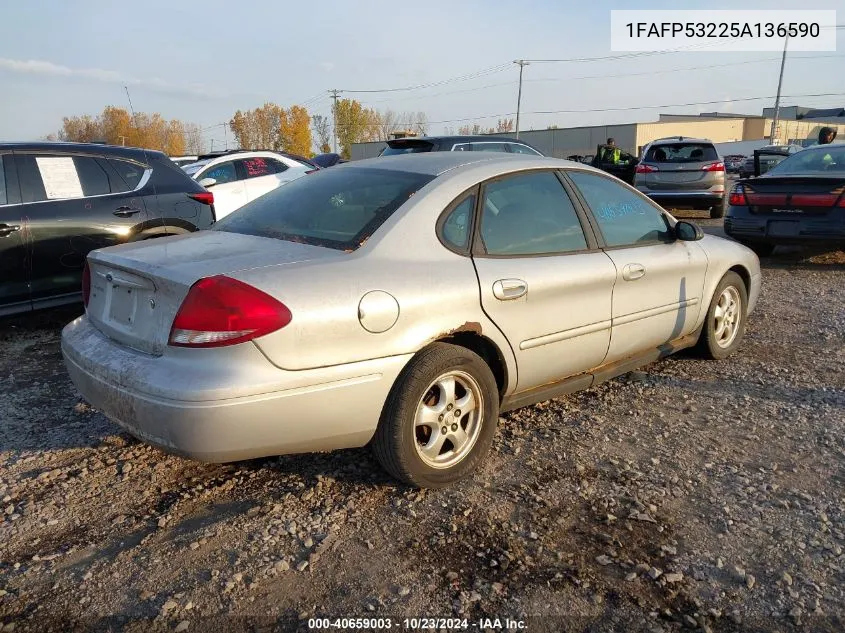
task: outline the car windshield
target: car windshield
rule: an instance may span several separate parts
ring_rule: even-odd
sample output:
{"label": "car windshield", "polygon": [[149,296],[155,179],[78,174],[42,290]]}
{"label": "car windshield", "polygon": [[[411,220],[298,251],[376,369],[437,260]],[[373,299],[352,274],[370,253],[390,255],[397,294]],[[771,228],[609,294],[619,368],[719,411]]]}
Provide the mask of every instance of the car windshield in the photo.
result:
{"label": "car windshield", "polygon": [[645,160],[646,162],[667,163],[684,163],[708,161],[718,161],[718,153],[713,145],[704,143],[678,143],[676,144],[664,144],[652,146],[648,151]]}
{"label": "car windshield", "polygon": [[369,168],[343,168],[325,170],[300,178],[245,205],[213,225],[214,230],[273,238],[349,251],[354,250],[416,192],[434,178],[430,175]]}
{"label": "car windshield", "polygon": [[845,144],[835,144],[837,145],[816,146],[793,154],[768,171],[767,175],[777,176],[806,174],[811,175],[845,175]]}

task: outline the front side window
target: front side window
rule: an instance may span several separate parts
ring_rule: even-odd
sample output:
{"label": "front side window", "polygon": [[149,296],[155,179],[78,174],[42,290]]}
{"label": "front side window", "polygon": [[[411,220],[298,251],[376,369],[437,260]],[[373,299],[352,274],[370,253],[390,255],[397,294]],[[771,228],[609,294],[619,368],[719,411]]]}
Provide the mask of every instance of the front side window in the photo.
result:
{"label": "front side window", "polygon": [[216,184],[223,184],[233,182],[237,180],[237,174],[235,164],[233,161],[229,161],[212,166],[202,173],[200,175],[196,180],[200,181],[206,178],[212,178],[216,180]]}
{"label": "front side window", "polygon": [[471,145],[468,143],[460,143],[453,146],[452,151],[471,151]]}
{"label": "front side window", "polygon": [[448,215],[443,224],[442,231],[443,239],[450,245],[459,250],[463,250],[467,248],[469,243],[469,231],[476,198],[475,194],[471,194],[458,204],[454,208]]}
{"label": "front side window", "polygon": [[511,176],[488,184],[485,188],[480,230],[485,250],[490,255],[529,255],[553,253],[564,253],[586,249],[587,245],[584,233],[573,205],[557,176],[551,172],[535,172]]}
{"label": "front side window", "polygon": [[47,199],[47,194],[45,190],[45,185],[42,179],[36,157],[32,155],[18,155],[17,160],[18,175],[21,191],[21,198],[23,203],[43,201]]}
{"label": "front side window", "polygon": [[657,241],[670,241],[671,235],[665,216],[646,199],[613,179],[591,173],[573,170],[566,172],[577,186],[590,208],[598,223],[607,245],[612,247],[638,244]]}
{"label": "front side window", "polygon": [[321,170],[306,178],[300,178],[244,205],[235,213],[221,219],[210,229],[278,239],[350,251],[355,250],[416,192],[433,179],[431,175],[370,168],[351,168],[353,169]]}

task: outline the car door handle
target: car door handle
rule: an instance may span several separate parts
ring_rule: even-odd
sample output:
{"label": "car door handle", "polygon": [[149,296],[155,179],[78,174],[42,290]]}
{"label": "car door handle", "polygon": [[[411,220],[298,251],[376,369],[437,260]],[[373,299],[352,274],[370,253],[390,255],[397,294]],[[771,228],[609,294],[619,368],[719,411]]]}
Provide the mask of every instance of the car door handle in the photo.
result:
{"label": "car door handle", "polygon": [[528,287],[525,281],[518,279],[502,279],[493,283],[493,293],[496,298],[503,301],[516,299],[525,295],[528,291]]}
{"label": "car door handle", "polygon": [[646,274],[646,270],[644,266],[640,264],[632,263],[634,264],[627,264],[623,269],[622,274],[623,280],[630,281],[636,280],[642,277]]}
{"label": "car door handle", "polygon": [[17,231],[18,231],[22,228],[18,225],[12,225],[0,224],[0,237],[6,237]]}
{"label": "car door handle", "polygon": [[127,206],[119,206],[112,214],[119,217],[129,217],[140,212],[142,210]]}

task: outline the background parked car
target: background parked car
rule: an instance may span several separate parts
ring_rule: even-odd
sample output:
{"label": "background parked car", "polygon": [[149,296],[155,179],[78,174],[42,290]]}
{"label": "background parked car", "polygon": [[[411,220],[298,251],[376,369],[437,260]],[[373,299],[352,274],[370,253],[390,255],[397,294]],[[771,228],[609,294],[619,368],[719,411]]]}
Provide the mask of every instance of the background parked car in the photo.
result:
{"label": "background parked car", "polygon": [[327,168],[339,164],[348,162],[347,160],[342,158],[338,153],[325,153],[324,154],[320,154],[311,159],[311,162],[317,165],[321,168]]}
{"label": "background parked car", "polygon": [[85,257],[92,249],[167,235],[182,234],[210,227],[214,221],[213,195],[189,177],[165,154],[155,151],[95,144],[49,143],[0,144],[0,315],[79,301]]}
{"label": "background parked car", "polygon": [[218,219],[228,215],[248,202],[257,198],[280,186],[318,169],[316,165],[308,164],[305,159],[297,160],[281,153],[269,151],[231,151],[206,157],[183,168],[186,173],[206,188],[212,189],[215,195],[215,211]]}
{"label": "background parked car", "polygon": [[683,137],[673,137],[654,141],[644,148],[642,161],[636,166],[634,185],[640,191],[667,208],[710,209],[710,218],[719,218],[724,215],[725,185],[725,167],[713,143],[709,140]]}
{"label": "background parked car", "polygon": [[723,157],[723,161],[725,165],[726,173],[738,173],[742,166],[746,158],[744,155],[727,155]]}
{"label": "background parked car", "polygon": [[171,157],[171,160],[180,167],[182,167],[195,162],[200,158],[195,155],[193,156],[181,156]]}
{"label": "background parked car", "polygon": [[[443,486],[470,475],[483,461],[493,441],[499,413],[587,387],[694,344],[705,357],[722,359],[737,350],[760,290],[759,259],[748,249],[674,218],[629,185],[590,167],[552,158],[432,153],[367,160],[331,168],[277,189],[217,223],[212,230],[163,246],[140,244],[94,252],[88,259],[91,282],[86,314],[64,328],[61,345],[72,381],[93,406],[150,444],[205,461],[228,461],[286,453],[362,446],[371,442],[379,460],[393,476],[417,486]],[[131,299],[123,290],[125,286],[141,289]]]}
{"label": "background parked car", "polygon": [[429,152],[448,151],[479,151],[509,153],[526,154],[537,156],[542,156],[541,152],[525,142],[511,138],[480,135],[470,136],[409,137],[387,141],[387,147],[380,152],[380,156]]}
{"label": "background parked car", "polygon": [[755,150],[753,154],[745,158],[744,162],[738,171],[740,178],[747,178],[763,174],[789,156],[805,149],[801,146],[792,144],[790,145],[771,145]]}
{"label": "background parked car", "polygon": [[740,181],[732,189],[724,225],[725,233],[755,250],[759,255],[769,255],[778,244],[819,244],[842,248],[845,244],[845,144],[812,146],[785,158],[762,176]]}

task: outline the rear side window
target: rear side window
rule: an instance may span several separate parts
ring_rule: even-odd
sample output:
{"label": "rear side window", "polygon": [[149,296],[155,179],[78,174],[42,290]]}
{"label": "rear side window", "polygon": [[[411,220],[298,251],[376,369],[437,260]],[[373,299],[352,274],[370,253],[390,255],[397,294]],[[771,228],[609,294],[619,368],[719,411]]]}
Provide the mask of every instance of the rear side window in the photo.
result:
{"label": "rear side window", "polygon": [[460,143],[453,146],[452,151],[471,151],[471,145],[468,143]]}
{"label": "rear side window", "polygon": [[[274,173],[282,173],[288,169],[288,165],[287,165],[281,161],[273,159],[267,159],[269,164],[274,171]],[[311,161],[306,162],[303,159],[302,164],[309,167],[316,167],[316,166],[309,162]]]}
{"label": "rear side window", "polygon": [[368,168],[324,169],[306,178],[299,178],[243,206],[236,212],[218,221],[211,229],[266,237],[344,250],[353,251],[417,191],[434,178],[430,175]]}
{"label": "rear side window", "polygon": [[93,157],[75,156],[73,159],[84,196],[93,196],[111,193],[110,183],[107,175],[105,171]]}
{"label": "rear side window", "polygon": [[491,255],[528,255],[571,252],[586,249],[587,245],[584,233],[573,205],[557,176],[550,172],[537,172],[507,177],[486,185],[484,194],[480,228],[481,236],[486,252]]}
{"label": "rear side window", "polygon": [[469,243],[469,231],[476,198],[475,194],[471,194],[462,201],[456,205],[446,218],[442,227],[442,237],[450,245],[459,250],[463,250],[467,248]]}
{"label": "rear side window", "polygon": [[108,159],[108,163],[111,165],[126,184],[129,190],[134,190],[139,186],[145,170],[144,167],[136,163],[118,159]]}
{"label": "rear side window", "polygon": [[[793,154],[786,158],[770,169],[767,173],[774,175],[787,175],[804,174],[823,175],[827,174],[841,177],[845,172],[845,144],[830,144],[817,149],[807,149]],[[761,156],[761,161],[765,158]]]}
{"label": "rear side window", "polygon": [[520,144],[516,143],[512,143],[508,145],[512,153],[525,154],[536,156],[540,156],[541,154],[533,149],[527,146]]}
{"label": "rear side window", "polygon": [[277,173],[274,163],[277,162],[270,159],[262,157],[253,157],[244,159],[241,161],[244,167],[244,171],[247,179],[260,177],[270,175]]}
{"label": "rear side window", "polygon": [[663,144],[650,147],[644,159],[646,162],[665,163],[685,163],[709,161],[716,161],[719,159],[717,151],[713,145],[704,143],[678,143],[676,144]]}
{"label": "rear side window", "polygon": [[4,166],[4,162],[5,158],[0,155],[0,205],[4,205],[7,204],[7,191],[5,171]]}
{"label": "rear side window", "polygon": [[574,170],[566,172],[575,183],[589,206],[598,223],[607,245],[611,247],[631,245],[659,241],[669,241],[671,237],[668,224],[663,214],[640,195],[628,189],[618,180]]}

